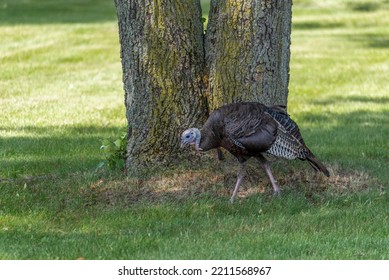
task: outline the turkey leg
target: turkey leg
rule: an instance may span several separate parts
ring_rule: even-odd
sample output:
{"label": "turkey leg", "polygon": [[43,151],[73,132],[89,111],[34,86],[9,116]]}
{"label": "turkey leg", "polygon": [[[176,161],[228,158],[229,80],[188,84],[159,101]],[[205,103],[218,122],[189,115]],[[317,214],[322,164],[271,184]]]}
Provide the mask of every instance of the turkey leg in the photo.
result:
{"label": "turkey leg", "polygon": [[274,192],[275,195],[280,195],[281,193],[281,191],[272,173],[268,162],[266,161],[263,162],[263,167],[272,185]]}
{"label": "turkey leg", "polygon": [[235,199],[238,192],[239,187],[242,181],[245,176],[246,172],[246,168],[244,163],[240,163],[240,169],[238,173],[237,180],[235,187],[233,191],[233,193],[230,199],[230,202],[233,203]]}

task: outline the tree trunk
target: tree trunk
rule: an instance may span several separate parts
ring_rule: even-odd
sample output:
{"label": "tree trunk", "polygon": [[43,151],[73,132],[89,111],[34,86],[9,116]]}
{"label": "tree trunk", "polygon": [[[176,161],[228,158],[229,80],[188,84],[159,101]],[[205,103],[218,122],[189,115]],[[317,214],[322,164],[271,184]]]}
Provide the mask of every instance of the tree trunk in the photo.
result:
{"label": "tree trunk", "polygon": [[149,163],[171,161],[179,156],[179,136],[184,129],[194,126],[201,127],[208,113],[223,104],[240,101],[258,101],[269,105],[278,104],[286,105],[288,92],[290,47],[291,16],[291,0],[211,0],[209,21],[205,42],[201,17],[201,9],[199,0],[115,0],[118,18],[126,109],[129,131],[126,166],[131,170],[137,170]]}
{"label": "tree trunk", "polygon": [[292,0],[227,0],[223,1],[211,0],[209,20],[205,41],[206,63],[209,82],[208,87],[208,100],[210,111],[224,104],[241,101],[256,101],[271,105],[286,105],[287,101],[289,74],[290,46],[291,18]]}
{"label": "tree trunk", "polygon": [[159,162],[170,161],[179,155],[179,137],[182,131],[192,125],[201,125],[206,117],[207,109],[203,78],[204,71],[203,27],[201,17],[201,8],[198,0],[168,0],[164,1],[154,0],[139,1],[135,0],[115,0],[119,25],[119,31],[125,95],[125,101],[129,131],[126,166],[133,170],[153,162]]}

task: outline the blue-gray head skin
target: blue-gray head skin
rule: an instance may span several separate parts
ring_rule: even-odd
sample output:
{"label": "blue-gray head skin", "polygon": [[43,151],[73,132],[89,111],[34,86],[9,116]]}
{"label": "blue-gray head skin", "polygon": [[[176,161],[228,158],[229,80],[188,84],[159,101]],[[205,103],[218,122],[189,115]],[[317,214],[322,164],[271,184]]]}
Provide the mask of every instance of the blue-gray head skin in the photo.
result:
{"label": "blue-gray head skin", "polygon": [[182,133],[181,140],[181,148],[191,145],[194,145],[196,150],[200,151],[202,150],[199,146],[201,138],[201,134],[199,129],[195,128],[189,128]]}

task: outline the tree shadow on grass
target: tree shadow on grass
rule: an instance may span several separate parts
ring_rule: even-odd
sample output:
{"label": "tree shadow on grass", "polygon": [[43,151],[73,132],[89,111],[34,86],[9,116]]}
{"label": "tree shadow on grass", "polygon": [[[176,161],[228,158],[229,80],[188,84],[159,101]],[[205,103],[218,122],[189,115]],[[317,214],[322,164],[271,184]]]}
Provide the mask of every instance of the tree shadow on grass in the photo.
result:
{"label": "tree shadow on grass", "polygon": [[389,106],[389,97],[383,96],[359,96],[355,95],[339,96],[337,94],[336,98],[335,96],[328,96],[324,99],[318,99],[314,101],[314,104],[327,106],[332,104],[347,103],[349,104],[353,102],[371,103],[380,104],[388,104]]}
{"label": "tree shadow on grass", "polygon": [[[95,168],[102,159],[102,154],[99,149],[101,145],[101,140],[118,135],[123,128],[117,127],[81,126],[75,126],[57,127],[53,126],[39,127],[34,127],[30,126],[21,128],[24,136],[0,137],[0,177],[5,178],[13,178],[46,174],[69,173],[86,169]],[[10,131],[5,127],[0,127],[0,131]]]}
{"label": "tree shadow on grass", "polygon": [[[349,209],[356,204],[365,211],[364,203],[379,203],[381,210],[388,200],[388,183],[387,164],[389,160],[389,126],[389,111],[376,112],[357,110],[350,113],[302,114],[301,126],[304,139],[313,152],[331,170],[331,177],[315,176],[307,163],[298,161],[291,162],[285,161],[273,164],[273,172],[285,192],[280,198],[274,198],[267,178],[257,162],[250,160],[247,179],[243,182],[237,201],[232,206],[228,201],[236,179],[238,164],[232,156],[221,162],[217,161],[215,151],[205,158],[194,158],[195,164],[176,167],[169,170],[162,168],[147,178],[109,177],[107,173],[97,174],[88,177],[80,173],[76,176],[66,176],[32,181],[19,181],[7,185],[0,182],[1,210],[14,217],[12,221],[21,221],[20,225],[7,221],[2,224],[1,236],[4,258],[36,258],[39,248],[50,248],[49,253],[39,252],[38,256],[49,258],[95,258],[101,256],[100,252],[79,253],[86,243],[92,248],[95,244],[111,244],[104,235],[111,224],[104,224],[108,221],[115,220],[116,228],[110,230],[111,235],[121,233],[131,227],[121,225],[132,224],[140,238],[144,236],[143,231],[172,234],[172,225],[178,229],[174,235],[179,237],[180,232],[202,230],[193,227],[192,219],[204,219],[234,216],[242,219],[260,214],[261,210],[279,213],[269,219],[287,215],[293,218],[293,212],[302,217],[314,207],[329,209],[340,207]],[[77,145],[80,138],[85,138],[87,142],[96,140],[106,133],[106,128],[90,126],[64,129],[63,134],[46,132],[57,128],[49,127],[41,128],[37,131],[66,146],[68,142]],[[123,236],[123,248],[127,248],[128,237],[134,240],[132,231]],[[369,212],[368,218],[376,216],[375,207],[366,207]],[[362,193],[367,195],[360,201],[349,196]],[[74,248],[63,253],[63,246],[69,246],[70,241]],[[31,139],[22,139],[27,148],[31,143]],[[35,225],[31,220],[38,212],[37,219]],[[51,142],[47,138],[41,149]],[[107,213],[113,214],[99,219],[97,218]],[[379,211],[380,218],[384,218],[384,212]],[[109,128],[109,132],[116,132],[116,128]],[[8,144],[19,139],[8,139]],[[52,221],[53,225],[41,226]],[[322,218],[320,210],[317,220]],[[31,132],[36,133],[35,129],[30,127]],[[101,222],[102,227],[94,227]],[[236,225],[231,228],[242,229]],[[22,244],[19,248],[13,244]],[[120,250],[118,246],[112,252]],[[158,221],[163,222],[153,227]]]}
{"label": "tree shadow on grass", "polygon": [[[273,174],[285,192],[297,196],[301,196],[315,204],[318,197],[346,195],[368,192],[372,190],[381,191],[388,187],[389,177],[387,170],[387,165],[389,161],[389,127],[384,124],[389,123],[389,111],[377,112],[359,110],[349,113],[314,114],[310,113],[300,116],[306,125],[303,130],[303,136],[307,144],[320,161],[327,166],[331,174],[330,178],[315,173],[307,162],[282,160],[272,163]],[[162,203],[166,202],[183,203],[197,199],[220,199],[228,201],[236,181],[238,169],[238,163],[234,157],[227,155],[226,160],[218,162],[215,152],[208,152],[209,157],[201,158],[194,158],[192,165],[174,167],[170,169],[160,169],[143,178],[98,178],[83,189],[82,195],[88,202],[88,206],[102,205],[109,207],[125,207],[146,203]],[[247,175],[238,194],[240,201],[256,197],[272,198],[272,188],[260,164],[252,158],[248,163]]]}
{"label": "tree shadow on grass", "polygon": [[384,48],[389,48],[389,36],[387,35],[370,33],[368,34],[357,34],[349,35],[349,39],[352,41],[360,43],[369,48],[375,48],[379,49]]}
{"label": "tree shadow on grass", "polygon": [[347,6],[354,11],[361,12],[372,12],[376,11],[381,8],[382,8],[382,3],[374,2],[367,2],[369,1],[363,2],[354,2],[352,1],[347,3]]}
{"label": "tree shadow on grass", "polygon": [[[389,182],[389,174],[387,171],[387,165],[389,161],[389,128],[389,110],[374,112],[367,110],[356,110],[349,113],[339,113],[333,112],[325,114],[307,114],[302,117],[306,123],[318,124],[306,131],[311,140],[306,139],[307,142],[320,147],[321,146],[326,153],[326,157],[351,170],[362,172],[366,172],[376,177],[386,184]],[[360,102],[367,102],[388,103],[388,98],[377,98],[351,97],[334,101],[337,102],[350,102],[351,107],[353,101]],[[332,100],[316,101],[323,106],[323,103],[330,104]]]}
{"label": "tree shadow on grass", "polygon": [[114,1],[100,0],[50,0],[43,1],[35,0],[3,0],[0,5],[0,25],[29,24],[65,23],[88,23],[112,21],[116,21],[116,14],[114,5]]}
{"label": "tree shadow on grass", "polygon": [[293,29],[305,30],[318,29],[331,29],[340,28],[345,26],[345,24],[340,22],[332,22],[314,21],[306,21],[302,22],[296,22],[292,23],[293,25]]}
{"label": "tree shadow on grass", "polygon": [[[353,193],[375,188],[386,187],[389,180],[387,165],[389,161],[389,126],[389,111],[376,112],[359,110],[348,113],[340,113],[314,114],[310,113],[299,115],[305,125],[300,125],[305,142],[317,157],[321,161],[329,168],[332,176],[328,179],[322,175],[316,176],[307,162],[281,160],[272,164],[274,175],[284,189],[302,194],[308,198],[324,192],[335,194],[344,193]],[[186,201],[201,197],[218,197],[228,200],[235,182],[238,169],[238,162],[231,155],[224,161],[218,162],[215,152],[208,152],[206,157],[192,157],[192,162],[188,163],[183,162],[168,168],[162,167],[155,169],[144,177],[140,178],[122,177],[118,178],[102,177],[97,174],[84,186],[79,194],[84,200],[84,204],[89,206],[98,205],[125,207],[139,203],[148,202],[156,203],[170,201]],[[9,170],[9,165],[17,170],[22,169],[21,174],[29,173],[24,171],[39,170],[49,174],[94,169],[100,159],[98,150],[103,137],[117,134],[120,128],[90,127],[69,127],[63,130],[62,134],[58,132],[47,135],[47,131],[55,129],[51,127],[39,128],[28,128],[35,134],[42,134],[42,137],[19,137],[3,139],[1,145],[9,146],[3,154],[10,153],[15,149],[16,155],[10,156],[16,159],[6,162],[2,161],[2,169]],[[248,163],[248,175],[243,184],[239,194],[241,197],[272,196],[271,186],[259,163],[252,159]],[[373,102],[388,102],[388,99],[355,97],[354,101]],[[334,99],[316,102],[330,104]],[[58,181],[59,184],[75,184]],[[345,102],[350,99],[337,101]],[[29,158],[24,162],[24,157]]]}

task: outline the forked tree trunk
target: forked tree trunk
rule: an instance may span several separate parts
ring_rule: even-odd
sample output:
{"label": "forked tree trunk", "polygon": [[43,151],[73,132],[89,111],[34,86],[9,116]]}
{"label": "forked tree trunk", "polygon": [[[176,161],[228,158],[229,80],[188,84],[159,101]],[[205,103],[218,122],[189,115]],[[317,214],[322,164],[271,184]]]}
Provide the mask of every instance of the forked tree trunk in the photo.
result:
{"label": "forked tree trunk", "polygon": [[209,76],[208,93],[209,108],[213,110],[223,104],[240,101],[256,101],[271,105],[277,104],[286,105],[287,101],[289,74],[291,19],[291,0],[212,0],[210,9],[209,22],[206,34],[205,46],[206,54],[206,62]]}
{"label": "forked tree trunk", "polygon": [[179,155],[179,135],[184,129],[194,126],[201,127],[208,113],[223,104],[240,101],[258,101],[269,105],[276,104],[286,105],[288,92],[291,20],[291,0],[211,0],[210,15],[205,44],[201,15],[200,0],[115,0],[119,25],[125,99],[129,129],[129,137],[126,166],[133,170],[153,162],[171,161]]}
{"label": "forked tree trunk", "polygon": [[205,120],[207,107],[205,97],[203,93],[204,85],[203,80],[204,70],[203,27],[201,19],[201,8],[198,0],[187,0],[183,1],[173,0],[162,1],[152,0],[115,0],[119,25],[125,99],[129,129],[129,140],[127,148],[127,160],[126,165],[133,170],[153,162],[164,162],[175,158],[178,154],[180,135],[183,130],[193,125],[200,125]]}

